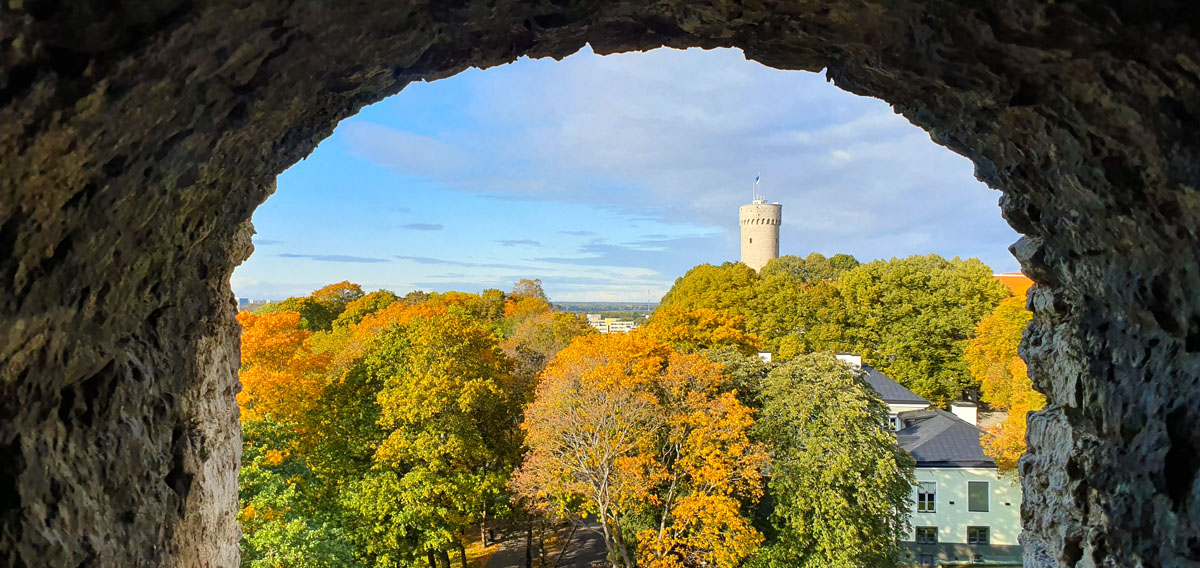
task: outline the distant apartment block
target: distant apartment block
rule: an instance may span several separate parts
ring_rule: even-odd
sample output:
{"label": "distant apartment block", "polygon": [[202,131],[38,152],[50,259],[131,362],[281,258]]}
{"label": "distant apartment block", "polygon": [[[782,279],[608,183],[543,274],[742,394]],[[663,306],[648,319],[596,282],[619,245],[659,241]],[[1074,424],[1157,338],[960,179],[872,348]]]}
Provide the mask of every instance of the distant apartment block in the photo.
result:
{"label": "distant apartment block", "polygon": [[587,323],[592,327],[601,333],[623,333],[631,331],[640,327],[633,321],[610,317],[606,318],[598,314],[586,314]]}

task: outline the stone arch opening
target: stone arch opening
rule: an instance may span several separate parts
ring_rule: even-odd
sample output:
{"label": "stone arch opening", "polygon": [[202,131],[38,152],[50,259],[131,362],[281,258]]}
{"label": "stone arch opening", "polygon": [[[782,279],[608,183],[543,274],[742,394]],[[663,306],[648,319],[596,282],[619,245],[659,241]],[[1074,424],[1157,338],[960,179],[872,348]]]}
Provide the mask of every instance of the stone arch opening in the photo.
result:
{"label": "stone arch opening", "polygon": [[1012,250],[1038,285],[1029,294],[1034,317],[1023,348],[1032,376],[1051,404],[1030,420],[1029,455],[1022,463],[1028,566],[1169,565],[1200,561],[1200,362],[1200,272],[1197,268],[1200,170],[1200,22],[1188,3],[1081,5],[1021,1],[986,6],[946,0],[909,3],[825,1],[793,6],[683,0],[660,3],[474,2],[252,3],[159,1],[134,5],[42,2],[9,4],[0,17],[0,283],[0,559],[11,565],[234,565],[237,426],[234,398],[238,349],[228,274],[250,252],[247,218],[272,190],[275,175],[311,151],[339,120],[415,81],[507,62],[519,56],[563,57],[589,43],[600,53],[670,47],[735,47],[772,68],[820,71],[844,90],[884,99],[940,143],[974,160],[979,177],[1003,192],[1004,217],[1025,236]]}

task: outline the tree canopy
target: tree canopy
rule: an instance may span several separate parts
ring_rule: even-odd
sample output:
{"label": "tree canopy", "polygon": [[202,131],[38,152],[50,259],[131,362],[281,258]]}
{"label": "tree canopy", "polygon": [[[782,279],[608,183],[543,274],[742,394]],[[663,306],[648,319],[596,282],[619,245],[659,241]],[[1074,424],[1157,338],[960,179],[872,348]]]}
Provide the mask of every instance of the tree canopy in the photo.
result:
{"label": "tree canopy", "polygon": [[747,433],[753,422],[750,410],[731,393],[720,391],[724,381],[719,366],[697,355],[683,354],[647,335],[636,333],[580,336],[554,359],[544,373],[524,423],[529,451],[513,485],[518,492],[562,514],[594,513],[600,522],[613,566],[628,568],[639,566],[661,568],[704,565],[733,568],[754,551],[763,538],[740,512],[744,504],[756,502],[761,492],[760,480],[767,458],[763,447],[750,441]]}
{"label": "tree canopy", "polygon": [[991,269],[976,259],[945,259],[935,254],[872,262],[843,273],[838,288],[845,306],[847,321],[847,344],[868,363],[921,396],[943,407],[975,386],[963,357],[964,348],[977,322],[1009,294],[1007,289],[993,278]]}
{"label": "tree canopy", "polygon": [[696,266],[676,281],[650,320],[653,327],[656,320],[678,319],[681,309],[712,310],[731,320],[744,317],[745,331],[782,362],[802,354],[826,351],[851,351],[862,355],[864,360],[924,397],[942,406],[977,387],[963,360],[963,349],[977,322],[1010,293],[992,277],[991,270],[976,259],[947,259],[934,255],[890,259],[861,264],[848,254],[825,257],[815,252],[806,257],[785,256],[771,261],[759,274],[741,263]]}
{"label": "tree canopy", "polygon": [[981,399],[996,409],[1007,412],[1008,416],[1002,423],[990,429],[992,435],[984,439],[985,453],[994,458],[1002,471],[1014,472],[1018,458],[1025,452],[1026,416],[1028,412],[1044,408],[1046,398],[1034,389],[1023,360],[1019,357],[1018,348],[1024,331],[1032,317],[1032,313],[1025,309],[1026,297],[1022,295],[1006,299],[999,304],[993,312],[980,321],[965,350],[965,358],[973,377],[981,384]]}
{"label": "tree canopy", "polygon": [[762,388],[762,410],[755,433],[771,445],[773,461],[768,490],[774,507],[770,520],[774,533],[771,545],[764,549],[752,565],[776,567],[895,567],[901,551],[900,540],[907,532],[915,460],[898,446],[894,434],[887,427],[888,409],[858,372],[829,354],[801,355],[770,371]]}
{"label": "tree canopy", "polygon": [[520,414],[531,396],[534,378],[549,359],[578,335],[594,332],[575,315],[555,313],[544,296],[510,296],[496,289],[480,293],[411,293],[400,299],[388,290],[364,293],[359,285],[343,282],[237,317],[243,327],[240,405],[246,444],[240,483],[243,565],[258,568],[289,566],[353,566],[410,567],[438,562],[448,568],[448,550],[457,549],[464,563],[466,532],[487,517],[505,514],[510,509],[508,481],[519,460],[522,437]]}

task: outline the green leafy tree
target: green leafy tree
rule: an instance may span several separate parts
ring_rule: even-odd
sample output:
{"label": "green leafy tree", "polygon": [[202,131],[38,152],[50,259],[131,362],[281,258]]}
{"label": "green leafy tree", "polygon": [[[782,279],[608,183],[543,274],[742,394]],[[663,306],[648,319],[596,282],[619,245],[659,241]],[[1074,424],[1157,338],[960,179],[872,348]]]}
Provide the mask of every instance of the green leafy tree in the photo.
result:
{"label": "green leafy tree", "polygon": [[751,268],[741,263],[726,262],[718,266],[703,264],[693,267],[683,276],[677,279],[672,287],[660,302],[659,309],[674,308],[704,308],[728,312],[733,315],[747,316],[754,297],[754,284],[758,277],[757,273]]}
{"label": "green leafy tree", "polygon": [[390,566],[380,559],[432,553],[443,556],[448,548],[463,548],[462,535],[491,509],[495,509],[515,465],[520,441],[517,429],[520,401],[513,401],[508,394],[513,382],[510,366],[489,327],[461,313],[451,312],[414,318],[406,324],[384,330],[363,363],[368,374],[378,377],[383,383],[376,400],[379,408],[378,424],[387,434],[374,453],[372,470],[360,486],[360,498],[351,502],[370,524],[369,537],[364,543],[370,551],[381,543],[397,546],[402,542],[414,545],[410,550],[375,551],[380,566]]}
{"label": "green leafy tree", "polygon": [[316,479],[301,456],[296,453],[297,441],[293,425],[269,419],[243,422],[243,458],[239,476],[240,521],[242,528],[242,567],[247,568],[311,568],[355,565],[353,544],[337,519],[337,511],[312,498],[310,490]]}
{"label": "green leafy tree", "polygon": [[756,287],[755,314],[752,330],[756,335],[764,339],[765,347],[783,362],[799,354],[821,351],[838,351],[846,348],[847,312],[836,282],[825,280],[809,283],[797,282],[788,275],[777,273],[761,277]]}
{"label": "green leafy tree", "polygon": [[765,382],[756,434],[771,445],[773,462],[768,489],[774,508],[770,518],[775,535],[751,565],[778,568],[896,567],[901,551],[900,539],[907,533],[913,477],[914,459],[897,445],[895,436],[887,427],[888,409],[858,372],[828,353],[803,355],[771,370]]}
{"label": "green leafy tree", "polygon": [[870,364],[920,395],[943,407],[958,397],[966,390],[978,388],[963,359],[966,343],[977,323],[1010,293],[993,277],[991,269],[977,259],[944,259],[936,254],[871,262],[845,272],[838,284],[847,319],[846,343]]}
{"label": "green leafy tree", "polygon": [[776,276],[784,276],[798,284],[808,284],[839,279],[842,273],[861,265],[853,256],[845,254],[837,254],[828,258],[819,253],[814,252],[803,258],[791,255],[786,255],[772,260],[765,265],[760,273],[760,277],[764,279]]}
{"label": "green leafy tree", "polygon": [[722,373],[726,379],[725,384],[721,387],[721,391],[734,392],[739,400],[748,407],[756,409],[761,408],[761,393],[767,376],[776,364],[764,361],[755,354],[747,354],[734,346],[724,345],[702,351],[705,358],[722,366]]}

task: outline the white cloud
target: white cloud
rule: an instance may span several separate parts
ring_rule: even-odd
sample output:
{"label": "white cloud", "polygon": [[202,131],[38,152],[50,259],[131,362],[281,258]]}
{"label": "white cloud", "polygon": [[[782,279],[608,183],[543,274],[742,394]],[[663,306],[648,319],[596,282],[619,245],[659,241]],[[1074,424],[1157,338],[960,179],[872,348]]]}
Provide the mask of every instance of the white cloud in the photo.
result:
{"label": "white cloud", "polygon": [[[761,192],[785,205],[781,252],[795,254],[848,252],[864,260],[933,252],[949,256],[978,256],[1001,271],[1017,267],[1005,247],[1018,237],[1000,218],[997,193],[974,180],[971,162],[940,146],[881,101],[844,93],[816,74],[768,69],[733,50],[664,50],[599,57],[586,51],[559,62],[541,59],[452,77],[456,103],[436,110],[449,115],[404,130],[358,117],[347,120],[336,132],[351,152],[398,174],[402,181],[420,178],[447,190],[512,200],[568,202],[626,214],[624,232],[641,223],[674,226],[645,232],[673,232],[659,243],[561,243],[562,236],[605,236],[609,230],[581,222],[577,231],[557,227],[544,236],[527,222],[519,236],[503,235],[513,246],[487,241],[513,252],[534,241],[553,248],[524,261],[467,261],[476,250],[453,258],[448,252],[412,251],[395,264],[410,272],[435,264],[461,267],[473,275],[454,284],[449,275],[411,274],[411,279],[442,286],[510,286],[516,271],[545,270],[547,287],[576,300],[617,293],[624,299],[643,297],[647,287],[664,290],[686,268],[700,262],[721,262],[736,254],[736,208],[750,198],[754,175],[762,175]],[[588,283],[602,268],[622,276]],[[406,124],[406,116],[376,118],[389,124]],[[410,86],[436,93],[439,83]]]}

